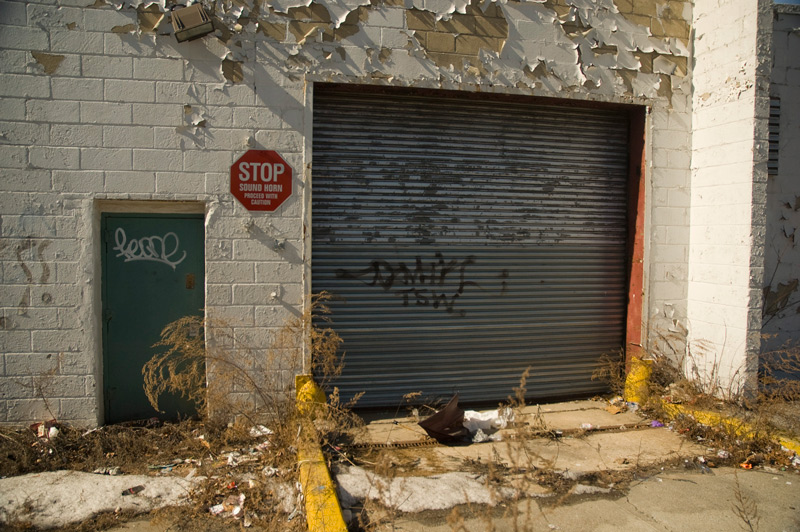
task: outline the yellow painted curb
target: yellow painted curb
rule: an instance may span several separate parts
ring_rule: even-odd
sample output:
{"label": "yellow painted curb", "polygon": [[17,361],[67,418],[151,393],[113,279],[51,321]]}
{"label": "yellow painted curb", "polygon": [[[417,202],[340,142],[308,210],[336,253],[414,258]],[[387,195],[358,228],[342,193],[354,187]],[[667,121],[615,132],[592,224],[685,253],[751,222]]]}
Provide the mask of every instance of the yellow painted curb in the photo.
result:
{"label": "yellow painted curb", "polygon": [[[347,527],[343,517],[331,476],[319,445],[317,436],[310,422],[307,426],[312,428],[304,436],[304,441],[298,453],[299,478],[305,502],[307,524],[309,532],[347,532]],[[308,415],[316,405],[325,404],[325,395],[309,375],[297,375],[296,379],[297,401],[298,409],[302,415]]]}
{"label": "yellow painted curb", "polygon": [[[751,438],[755,437],[757,432],[751,425],[740,419],[709,411],[693,409],[680,404],[669,403],[660,399],[663,410],[672,420],[681,414],[690,415],[698,422],[710,426],[722,426],[732,430],[738,437]],[[626,376],[625,389],[625,397],[627,401],[641,403],[646,399],[646,388],[651,372],[651,361],[634,358],[631,363],[631,368]],[[800,456],[800,442],[788,438],[778,437],[779,444]]]}

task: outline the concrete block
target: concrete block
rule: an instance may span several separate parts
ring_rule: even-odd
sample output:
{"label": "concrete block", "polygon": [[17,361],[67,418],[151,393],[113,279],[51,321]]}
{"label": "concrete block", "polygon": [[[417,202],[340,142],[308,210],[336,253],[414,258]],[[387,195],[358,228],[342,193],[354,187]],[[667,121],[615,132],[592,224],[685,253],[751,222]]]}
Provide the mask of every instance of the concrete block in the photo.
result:
{"label": "concrete block", "polygon": [[206,261],[223,260],[232,260],[233,254],[232,240],[225,238],[214,238],[210,236],[207,236],[206,241]]}
{"label": "concrete block", "polygon": [[256,132],[255,138],[257,144],[264,147],[264,149],[271,149],[279,151],[286,158],[287,154],[294,153],[302,153],[304,138],[299,132],[282,130],[283,131],[261,130]]}
{"label": "concrete block", "polygon": [[668,166],[669,168],[678,169],[689,169],[691,164],[691,150],[668,150],[667,154]]}
{"label": "concrete block", "polygon": [[36,397],[36,392],[33,380],[30,376],[15,377],[5,376],[0,381],[0,398],[5,399],[31,399]]}
{"label": "concrete block", "polygon": [[57,354],[51,353],[46,354],[42,353],[24,354],[9,354],[5,356],[6,364],[6,371],[5,375],[12,376],[31,376],[46,379],[49,373],[51,375],[58,371],[59,367],[59,362]]}
{"label": "concrete block", "polygon": [[183,151],[183,169],[186,171],[193,171],[197,172],[204,171],[211,171],[222,172],[229,168],[233,162],[232,155],[229,151],[187,151]]}
{"label": "concrete block", "polygon": [[92,396],[81,398],[65,398],[59,400],[59,410],[60,412],[59,419],[70,422],[71,425],[85,428],[97,426],[98,412],[95,398]]}
{"label": "concrete block", "polygon": [[20,146],[12,146],[0,145],[0,165],[6,168],[14,168],[21,169],[26,167],[28,163],[28,148]]}
{"label": "concrete block", "polygon": [[93,148],[81,148],[81,168],[91,170],[131,170],[133,167],[133,157],[131,149]]}
{"label": "concrete block", "polygon": [[3,81],[0,85],[0,97],[46,98],[51,96],[50,89],[49,78],[44,76],[13,74],[4,74]]}
{"label": "concrete block", "polygon": [[183,169],[183,153],[177,150],[147,149],[138,149],[133,151],[133,170],[162,171],[177,171]]}
{"label": "concrete block", "polygon": [[705,245],[697,244],[692,244],[691,262],[723,266],[731,265],[741,267],[746,266],[750,264],[750,251],[749,246],[730,246],[706,244]]}
{"label": "concrete block", "polygon": [[252,239],[235,239],[233,242],[233,260],[271,261],[282,260],[280,254],[267,245]]}
{"label": "concrete block", "polygon": [[216,128],[233,128],[233,114],[234,106],[210,106],[199,108],[197,106],[193,106],[193,110],[200,112],[210,128],[206,130],[209,135]]}
{"label": "concrete block", "polygon": [[47,51],[49,47],[48,36],[48,32],[40,28],[7,25],[2,27],[2,31],[0,31],[0,49],[35,50]]}
{"label": "concrete block", "polygon": [[47,5],[36,3],[27,3],[27,10],[28,26],[45,28],[56,27],[64,27],[69,24],[73,24],[77,25],[83,23],[83,14],[84,10],[80,8],[61,5]]}
{"label": "concrete block", "polygon": [[99,79],[81,79],[54,77],[51,81],[53,98],[61,100],[96,101],[103,100],[103,81]]}
{"label": "concrete block", "polygon": [[239,128],[279,129],[282,125],[279,109],[272,109],[265,107],[248,107],[238,106],[233,109],[232,121],[233,127]]}
{"label": "concrete block", "polygon": [[[104,53],[108,55],[148,57],[154,57],[160,53],[157,47],[156,42],[157,36],[152,34],[138,34],[134,33],[108,33],[104,34]],[[167,39],[174,39],[173,35],[168,35]],[[204,39],[200,42],[206,42]]]}
{"label": "concrete block", "polygon": [[0,337],[0,350],[4,353],[21,353],[29,351],[31,348],[31,332],[26,330],[5,330]]}
{"label": "concrete block", "polygon": [[380,44],[382,48],[396,49],[406,51],[405,48],[408,44],[409,38],[407,34],[404,30],[399,30],[392,28],[383,28],[381,31]]}
{"label": "concrete block", "polygon": [[98,416],[97,403],[94,397],[85,397],[83,398],[75,398],[61,399],[59,402],[59,409],[61,413],[58,418],[69,422],[74,426],[86,428],[97,426],[98,420]]}
{"label": "concrete block", "polygon": [[103,126],[103,146],[110,148],[154,148],[154,135],[152,127],[142,126]]}
{"label": "concrete block", "polygon": [[215,305],[223,307],[233,303],[232,291],[232,287],[229,283],[223,284],[215,284],[207,283],[206,288],[206,302],[207,312],[211,312]]}
{"label": "concrete block", "polygon": [[[190,104],[195,103],[200,104],[205,102],[206,98],[206,87],[196,84],[180,82],[168,82],[158,81],[156,84],[156,102],[161,103],[171,103]],[[209,98],[209,104],[213,103]]]}
{"label": "concrete block", "polygon": [[29,153],[29,160],[32,168],[61,169],[76,169],[80,167],[80,155],[79,148],[61,147],[45,147],[35,146],[30,148]]}
{"label": "concrete block", "polygon": [[[23,191],[32,192],[36,191],[43,192],[47,192],[50,188],[50,172],[46,170],[35,169],[31,168],[19,169],[8,168],[3,171],[3,178],[2,185],[4,191]],[[4,214],[14,214],[11,212],[4,209]]]}
{"label": "concrete block", "polygon": [[380,7],[369,10],[367,25],[392,28],[403,28],[406,18],[405,14],[407,10],[403,9],[383,7]]}
{"label": "concrete block", "polygon": [[[55,279],[57,283],[66,284],[73,284],[78,282],[79,274],[79,268],[77,263],[58,262],[56,265],[56,275]],[[59,322],[64,320],[64,315],[70,316],[74,318],[75,314],[69,310],[63,310],[59,309]]]}
{"label": "concrete block", "polygon": [[175,172],[156,172],[156,192],[162,193],[179,194],[203,194],[205,191],[205,175],[201,173]]}
{"label": "concrete block", "polygon": [[[155,176],[154,172],[143,171],[107,171],[105,179],[105,184],[104,188],[106,192],[135,193],[151,193],[155,192]],[[136,152],[134,152],[134,163],[136,158]],[[134,164],[134,170],[136,169]]]}
{"label": "concrete block", "polygon": [[79,331],[39,330],[33,330],[31,334],[32,351],[40,353],[67,352],[79,351],[87,342]]}
{"label": "concrete block", "polygon": [[209,282],[221,283],[226,281],[234,283],[255,283],[255,262],[209,261],[207,264],[206,277]]}
{"label": "concrete block", "polygon": [[101,147],[103,143],[102,136],[102,126],[96,125],[62,124],[52,124],[50,127],[50,144],[56,146],[96,147]]}
{"label": "concrete block", "polygon": [[63,353],[59,355],[60,370],[59,373],[63,375],[88,375],[93,373],[94,369],[94,365],[89,355],[85,353]]}
{"label": "concrete block", "polygon": [[430,31],[434,31],[436,22],[434,12],[424,11],[413,8],[405,11],[406,21],[406,27],[411,30]]}
{"label": "concrete block", "polygon": [[2,131],[5,143],[10,144],[26,145],[41,144],[47,144],[49,139],[49,131],[46,124],[42,124],[22,122],[0,122],[0,131]]}
{"label": "concrete block", "polygon": [[254,307],[250,305],[237,306],[229,305],[213,313],[210,319],[219,325],[223,325],[226,327],[254,327],[256,323],[254,315]]}
{"label": "concrete block", "polygon": [[[133,117],[133,123],[138,125],[161,126],[171,126],[175,127],[184,125],[184,108],[182,104],[168,103],[170,104],[138,104],[134,103],[132,107]],[[175,131],[173,127],[172,131]]]}
{"label": "concrete block", "polygon": [[47,403],[41,399],[38,398],[34,399],[16,399],[8,400],[6,404],[8,409],[7,422],[12,423],[29,423],[33,420],[43,420],[52,419],[54,414]]}
{"label": "concrete block", "polygon": [[106,8],[94,9],[86,9],[84,15],[84,26],[87,32],[111,32],[116,26],[125,26],[137,23],[136,12],[132,10],[122,10],[118,11],[110,6]]}
{"label": "concrete block", "polygon": [[40,379],[41,387],[45,397],[59,398],[68,397],[87,397],[87,376],[65,375],[55,375],[53,376]]}
{"label": "concrete block", "polygon": [[714,226],[720,226],[740,224],[744,224],[749,229],[749,221],[751,217],[752,208],[749,204],[727,205],[717,205],[713,204],[695,205],[692,208],[692,225],[698,227],[705,225]]}
{"label": "concrete block", "polygon": [[96,56],[90,55],[84,55],[82,58],[82,68],[84,77],[101,78],[118,78],[129,79],[134,77],[133,60],[131,57],[117,57],[101,55]]}
{"label": "concrete block", "polygon": [[34,100],[28,100],[26,104],[26,111],[27,119],[33,121],[64,123],[74,123],[79,122],[79,103],[72,101]]}
{"label": "concrete block", "polygon": [[279,262],[260,262],[256,263],[256,283],[278,283],[290,281],[300,283],[302,280],[302,266],[285,262]]}
{"label": "concrete block", "polygon": [[145,58],[135,57],[133,60],[133,70],[134,78],[140,80],[182,81],[184,78],[184,61],[177,59]]}
{"label": "concrete block", "polygon": [[656,133],[653,138],[653,148],[656,149],[661,148],[671,150],[689,150],[692,146],[691,135],[687,132],[672,131],[666,132]]}
{"label": "concrete block", "polygon": [[753,159],[753,140],[739,142],[716,146],[712,149],[704,150],[693,150],[692,157],[692,168],[698,168],[707,167],[730,168],[737,164],[751,167]]}
{"label": "concrete block", "polygon": [[21,121],[26,119],[26,111],[25,107],[26,101],[24,98],[12,98],[0,98],[0,116],[9,121]]}
{"label": "concrete block", "polygon": [[52,28],[49,32],[50,38],[50,51],[54,53],[98,54],[103,54],[103,35],[100,33],[92,33],[80,31],[56,28]]}
{"label": "concrete block", "polygon": [[80,102],[80,117],[82,122],[96,124],[132,124],[132,105],[128,103],[88,102]]}
{"label": "concrete block", "polygon": [[456,52],[455,43],[455,36],[449,33],[429,32],[425,34],[425,46],[428,51],[435,52]]}
{"label": "concrete block", "polygon": [[4,1],[0,3],[0,19],[2,19],[2,24],[4,25],[27,26],[27,16],[25,3],[19,2],[12,2]]}
{"label": "concrete block", "polygon": [[215,127],[205,131],[204,148],[208,150],[222,150],[233,151],[236,158],[241,153],[249,149],[248,140],[253,138],[255,134],[255,130],[219,128]]}
{"label": "concrete block", "polygon": [[105,100],[112,102],[155,102],[155,83],[148,81],[124,80],[117,80],[109,79],[105,81],[104,92]]}
{"label": "concrete block", "polygon": [[[174,127],[153,127],[154,139],[154,146],[165,149],[181,149],[186,139],[187,132],[179,131]],[[136,111],[134,108],[134,115]]]}
{"label": "concrete block", "polygon": [[[226,85],[210,87],[207,91],[206,96],[208,105],[221,105],[225,106],[236,105],[240,105],[249,106],[258,105],[254,88],[246,85]],[[270,102],[269,97],[265,95],[264,102]]]}
{"label": "concrete block", "polygon": [[456,42],[455,53],[473,56],[477,56],[482,50],[491,51],[497,51],[501,49],[503,40],[498,38],[467,35],[460,35],[456,37]]}
{"label": "concrete block", "polygon": [[229,190],[230,173],[220,173],[206,172],[206,180],[205,189],[208,194],[227,194]]}

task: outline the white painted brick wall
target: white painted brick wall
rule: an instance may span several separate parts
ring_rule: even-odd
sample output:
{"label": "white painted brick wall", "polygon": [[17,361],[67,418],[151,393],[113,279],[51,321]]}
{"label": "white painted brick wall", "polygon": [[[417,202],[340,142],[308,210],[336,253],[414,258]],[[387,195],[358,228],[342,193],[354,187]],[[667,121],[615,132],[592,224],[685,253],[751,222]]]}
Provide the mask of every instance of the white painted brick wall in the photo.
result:
{"label": "white painted brick wall", "polygon": [[[84,0],[34,3],[0,1],[0,203],[2,244],[0,251],[2,333],[0,337],[0,422],[22,422],[55,416],[64,421],[92,425],[102,421],[99,341],[99,251],[94,228],[107,201],[192,201],[206,208],[206,303],[208,316],[230,321],[258,349],[266,349],[275,330],[301,306],[307,286],[302,261],[310,220],[304,218],[304,182],[311,123],[305,95],[312,81],[390,82],[399,85],[508,92],[561,97],[573,90],[577,98],[653,105],[648,137],[647,215],[648,253],[645,320],[654,320],[668,307],[680,309],[685,303],[689,276],[689,157],[691,119],[689,95],[676,87],[669,100],[662,96],[645,99],[627,94],[594,93],[580,84],[567,90],[554,77],[537,84],[523,74],[524,57],[497,57],[499,77],[461,83],[457,73],[426,60],[421,50],[408,51],[409,33],[404,8],[374,6],[360,31],[335,45],[347,49],[344,61],[318,60],[331,44],[317,41],[303,49],[258,35],[258,43],[236,37],[227,45],[213,37],[178,45],[170,35],[115,33],[138,24],[135,10],[85,6]],[[248,140],[256,148],[277,149],[296,171],[295,193],[277,212],[265,215],[249,213],[230,196],[228,166],[245,151]],[[533,34],[515,37],[574,61],[574,49],[538,35],[541,24],[517,24]],[[35,378],[52,371],[54,383],[49,414],[31,385]],[[222,76],[219,59],[228,55],[242,62],[244,82],[233,85]],[[49,76],[31,55],[32,50],[65,57]],[[248,225],[285,242],[285,250],[272,250],[247,231]],[[364,46],[392,48],[392,60],[383,65],[367,56]],[[276,378],[291,382],[292,373],[284,363]],[[314,72],[306,72],[306,60],[318,61]],[[648,89],[649,73],[636,85]]]}
{"label": "white painted brick wall", "polygon": [[758,265],[752,262],[759,245],[753,229],[759,222],[759,199],[754,194],[756,129],[755,104],[759,85],[756,66],[767,58],[759,55],[759,16],[764,13],[766,3],[723,1],[719,3],[697,2],[694,9],[695,51],[692,152],[691,241],[689,265],[688,319],[690,330],[690,348],[686,362],[689,370],[698,369],[702,383],[723,392],[735,392],[754,384],[754,363],[758,356],[748,341],[760,328],[760,323],[755,323],[752,302],[754,270],[758,276]]}

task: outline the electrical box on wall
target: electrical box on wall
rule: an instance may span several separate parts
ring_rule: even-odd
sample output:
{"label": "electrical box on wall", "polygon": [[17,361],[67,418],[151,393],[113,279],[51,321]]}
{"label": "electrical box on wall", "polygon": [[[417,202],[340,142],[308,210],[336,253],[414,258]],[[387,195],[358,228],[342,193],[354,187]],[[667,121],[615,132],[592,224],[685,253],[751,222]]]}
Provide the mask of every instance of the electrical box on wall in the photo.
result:
{"label": "electrical box on wall", "polygon": [[172,12],[172,23],[177,41],[182,42],[199,38],[213,31],[213,23],[208,15],[200,4],[195,4],[176,10]]}

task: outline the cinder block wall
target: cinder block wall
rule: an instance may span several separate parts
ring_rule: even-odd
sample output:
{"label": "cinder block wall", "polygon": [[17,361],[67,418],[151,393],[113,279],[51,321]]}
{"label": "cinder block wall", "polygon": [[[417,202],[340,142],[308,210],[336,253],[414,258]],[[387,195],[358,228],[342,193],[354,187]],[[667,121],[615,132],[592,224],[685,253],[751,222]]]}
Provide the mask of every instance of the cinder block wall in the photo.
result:
{"label": "cinder block wall", "polygon": [[688,318],[689,344],[685,364],[686,372],[706,386],[709,392],[735,394],[754,385],[760,339],[761,315],[761,284],[763,277],[763,248],[766,169],[766,130],[770,32],[770,2],[746,1],[697,2],[694,11],[695,38],[693,84],[692,184],[691,191]]}
{"label": "cinder block wall", "polygon": [[779,100],[780,109],[778,143],[778,173],[770,176],[767,182],[767,221],[764,283],[765,291],[762,350],[767,357],[782,349],[796,349],[800,338],[800,317],[798,313],[798,280],[800,276],[800,254],[796,242],[800,236],[800,156],[800,36],[797,31],[800,26],[800,6],[776,5],[774,15],[773,52],[774,60],[771,79],[770,95]]}
{"label": "cinder block wall", "polygon": [[[215,8],[216,34],[178,45],[162,8],[127,0],[114,0],[109,4],[72,0],[61,3],[0,1],[0,206],[3,239],[0,246],[2,329],[0,340],[0,422],[12,423],[53,417],[90,426],[102,421],[99,252],[98,219],[104,209],[180,209],[180,202],[206,213],[206,313],[230,323],[260,357],[285,318],[301,311],[308,286],[311,221],[307,212],[311,162],[311,98],[314,82],[330,82],[434,88],[558,97],[648,106],[646,184],[647,206],[644,323],[671,322],[684,312],[687,290],[690,116],[690,1],[563,0],[529,3],[388,1],[368,3],[274,1]],[[249,147],[278,150],[295,169],[294,196],[274,214],[250,214],[228,194],[228,166]],[[292,369],[276,366],[277,386],[290,380]],[[276,240],[287,242],[282,250],[269,244]]]}

